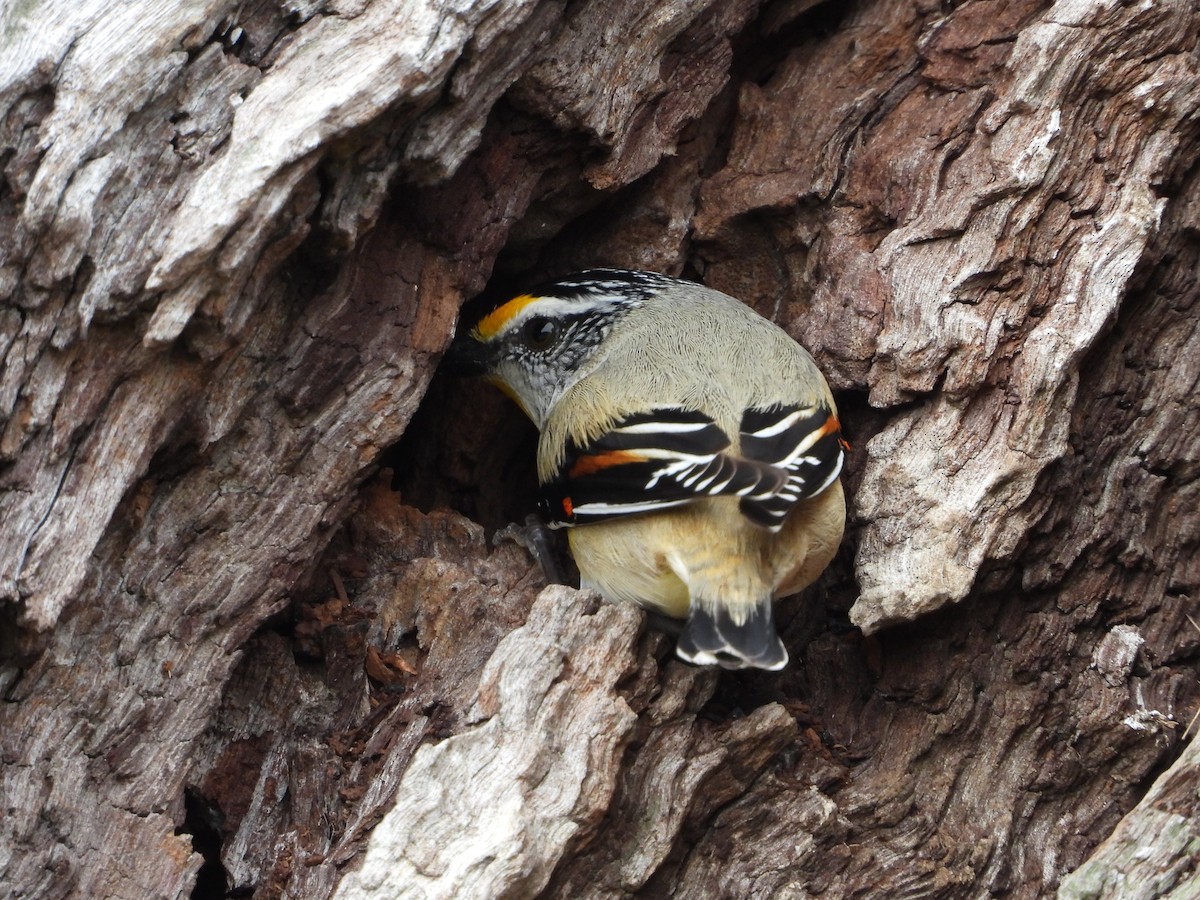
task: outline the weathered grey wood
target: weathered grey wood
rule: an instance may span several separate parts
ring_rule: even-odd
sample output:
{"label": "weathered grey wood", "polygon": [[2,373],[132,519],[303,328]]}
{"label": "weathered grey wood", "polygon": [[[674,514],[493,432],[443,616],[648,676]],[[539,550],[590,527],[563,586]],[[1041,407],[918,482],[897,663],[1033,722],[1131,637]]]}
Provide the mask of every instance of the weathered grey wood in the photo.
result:
{"label": "weathered grey wood", "polygon": [[462,732],[435,745],[425,745],[415,754],[397,788],[390,808],[369,837],[359,868],[342,881],[334,897],[410,897],[482,898],[539,893],[581,827],[599,820],[611,797],[627,737],[636,716],[615,690],[616,683],[633,665],[633,650],[640,617],[632,608],[613,607],[564,586],[548,587],[531,609],[527,623],[500,642],[484,671]]}
{"label": "weathered grey wood", "polygon": [[[817,311],[804,336],[838,358],[832,374],[846,387],[866,384],[872,406],[889,407],[928,397],[928,402],[893,417],[868,445],[856,506],[864,520],[856,566],[862,592],[851,618],[867,632],[966,597],[984,562],[1009,558],[1037,516],[1000,514],[1030,504],[1040,473],[1068,451],[1068,421],[1056,412],[1072,406],[1083,355],[1111,325],[1135,268],[1157,228],[1165,203],[1156,189],[1195,126],[1198,106],[1193,24],[1182,6],[1131,7],[1085,0],[1056,4],[1015,35],[1007,61],[966,70],[955,54],[973,53],[1007,22],[989,22],[968,10],[931,25],[922,39],[932,64],[917,82],[900,81],[887,109],[876,110],[855,81],[824,88],[844,68],[851,41],[863,59],[907,37],[903,6],[867,5],[847,24],[842,38],[786,59],[768,92],[748,87],[742,97],[744,125],[733,136],[730,163],[704,186],[700,234],[756,207],[788,204],[793,196],[831,197],[834,172],[846,180],[841,192],[849,207],[889,215],[888,228],[866,247],[856,234],[830,236],[835,246],[819,250],[860,281],[829,279],[817,284],[810,303]],[[790,112],[821,91],[833,94],[837,109],[818,124]],[[880,114],[858,147],[849,143],[862,119]],[[908,140],[919,158],[892,154],[898,138]],[[1118,61],[1103,48],[1119,45],[1141,48]],[[959,79],[984,73],[987,85],[960,85]],[[866,295],[851,303],[843,299],[850,285]],[[1106,102],[1094,108],[1085,95],[1101,93]],[[871,73],[882,80],[898,74],[885,68]]]}
{"label": "weathered grey wood", "polygon": [[[216,896],[228,886],[263,896],[616,896],[1029,897],[1189,891],[1195,839],[1194,750],[1175,755],[1200,699],[1199,613],[1200,272],[1200,12],[1187,0],[1125,5],[1114,0],[817,3],[384,0],[173,4],[42,1],[0,7],[0,885],[13,896]],[[530,509],[529,431],[500,397],[433,375],[463,301],[484,288],[593,264],[635,265],[700,276],[773,317],[811,348],[835,386],[853,448],[846,474],[853,515],[845,551],[819,587],[779,611],[794,663],[783,675],[732,675],[686,669],[636,612],[543,583],[520,547],[486,542],[486,530]]]}
{"label": "weathered grey wood", "polygon": [[[366,166],[397,122],[382,115],[405,103],[410,117],[432,105],[469,39],[504,57],[505,37],[531,5],[364,3],[357,9],[253,10],[237,21],[237,4],[186,6],[39,3],[5,8],[2,85],[7,145],[21,148],[7,167],[6,252],[10,335],[0,390],[7,400],[0,576],[7,601],[5,683],[10,702],[4,725],[6,882],[33,893],[118,897],[173,896],[189,891],[199,860],[176,830],[183,820],[183,785],[195,777],[188,746],[208,725],[241,648],[265,617],[284,607],[286,589],[306,570],[347,508],[361,469],[401,433],[431,371],[430,355],[447,341],[463,288],[453,267],[433,261],[392,228],[373,237],[385,264],[339,278],[325,294],[291,288],[279,269],[307,235],[318,198],[315,170],[336,138],[358,128],[362,141],[324,171],[333,184],[351,182],[326,239],[353,244],[375,216],[399,157]],[[150,465],[155,454],[176,459],[165,478]],[[147,872],[124,866],[127,859],[146,860]],[[480,130],[483,111],[462,127]]]}
{"label": "weathered grey wood", "polygon": [[1147,795],[1124,819],[1087,862],[1065,879],[1057,895],[1064,900],[1098,900],[1105,898],[1127,900],[1178,899],[1200,895],[1200,875],[1196,871],[1196,861],[1200,856],[1200,747],[1193,741],[1169,770],[1157,780]]}

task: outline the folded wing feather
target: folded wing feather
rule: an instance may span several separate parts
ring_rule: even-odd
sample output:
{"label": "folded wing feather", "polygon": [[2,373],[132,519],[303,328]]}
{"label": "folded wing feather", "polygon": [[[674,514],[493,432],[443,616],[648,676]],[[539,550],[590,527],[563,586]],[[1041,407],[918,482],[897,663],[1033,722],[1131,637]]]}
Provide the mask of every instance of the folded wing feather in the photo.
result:
{"label": "folded wing feather", "polygon": [[741,513],[758,526],[778,531],[792,507],[801,499],[819,494],[839,476],[843,458],[838,420],[826,406],[774,406],[744,412],[739,433],[740,454],[729,453],[732,441],[711,418],[695,410],[663,408],[627,417],[585,447],[570,441],[561,467],[542,487],[541,511],[553,527],[584,524],[618,516],[673,508],[712,496],[739,496]]}

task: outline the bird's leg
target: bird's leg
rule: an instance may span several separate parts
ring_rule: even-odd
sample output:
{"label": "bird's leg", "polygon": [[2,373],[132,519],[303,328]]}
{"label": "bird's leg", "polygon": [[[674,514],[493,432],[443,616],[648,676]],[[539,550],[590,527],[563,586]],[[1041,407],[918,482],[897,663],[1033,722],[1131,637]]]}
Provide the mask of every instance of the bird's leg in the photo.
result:
{"label": "bird's leg", "polygon": [[667,634],[676,638],[681,634],[685,623],[684,621],[666,615],[653,609],[643,607],[646,615],[646,624],[652,630]]}
{"label": "bird's leg", "polygon": [[493,543],[503,540],[514,542],[524,548],[540,566],[549,584],[570,584],[559,561],[557,550],[551,531],[538,516],[531,514],[526,517],[524,525],[513,523],[497,531],[493,539]]}
{"label": "bird's leg", "polygon": [[[572,584],[564,572],[552,530],[536,515],[529,514],[522,525],[513,523],[497,531],[492,542],[510,541],[524,548],[537,562],[549,584]],[[647,606],[640,606],[645,613],[647,626],[652,630],[677,638],[682,632],[685,623]]]}

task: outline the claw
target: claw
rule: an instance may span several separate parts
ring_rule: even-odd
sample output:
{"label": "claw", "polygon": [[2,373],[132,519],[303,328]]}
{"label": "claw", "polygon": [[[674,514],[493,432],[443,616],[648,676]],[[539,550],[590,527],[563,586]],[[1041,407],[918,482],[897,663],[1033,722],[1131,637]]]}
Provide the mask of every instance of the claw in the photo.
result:
{"label": "claw", "polygon": [[558,559],[558,553],[551,531],[538,516],[531,514],[526,517],[524,525],[513,523],[498,530],[494,535],[493,544],[502,541],[510,541],[524,548],[539,565],[548,583],[553,584],[570,584]]}

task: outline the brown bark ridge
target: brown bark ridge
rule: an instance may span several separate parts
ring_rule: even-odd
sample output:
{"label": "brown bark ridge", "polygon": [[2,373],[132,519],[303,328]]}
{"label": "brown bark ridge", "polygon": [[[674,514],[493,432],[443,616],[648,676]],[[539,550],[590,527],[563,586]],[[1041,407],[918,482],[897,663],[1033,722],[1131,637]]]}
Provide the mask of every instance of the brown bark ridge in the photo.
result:
{"label": "brown bark ridge", "polygon": [[[191,4],[37,0],[0,7],[0,894],[16,897],[1041,897],[1197,897],[1198,759],[1185,731],[1200,702],[1200,412],[1194,396],[1200,376],[1200,12],[1190,0],[961,0],[572,2],[557,0],[206,0]],[[466,298],[597,263],[684,273],[742,298],[808,345],[831,379],[854,446],[846,476],[853,513],[845,549],[820,584],[779,611],[793,666],[777,676],[688,669],[636,611],[542,580],[525,551],[497,527],[529,511],[532,433],[485,388],[434,376]]]}

